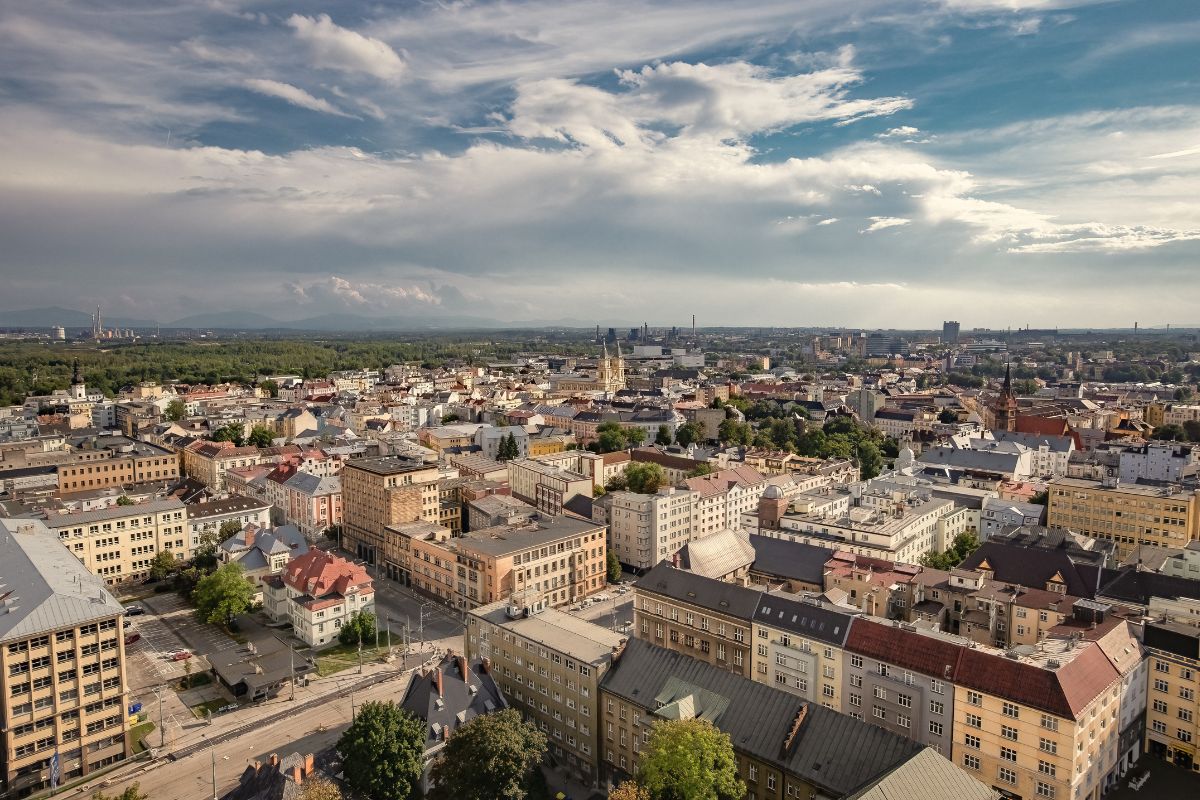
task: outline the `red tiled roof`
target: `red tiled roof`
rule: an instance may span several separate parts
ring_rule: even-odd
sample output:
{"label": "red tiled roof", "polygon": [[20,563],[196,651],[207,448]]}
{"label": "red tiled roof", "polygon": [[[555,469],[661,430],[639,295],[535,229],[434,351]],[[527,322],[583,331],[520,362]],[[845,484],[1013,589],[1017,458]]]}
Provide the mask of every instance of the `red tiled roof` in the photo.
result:
{"label": "red tiled roof", "polygon": [[319,598],[331,594],[347,595],[356,591],[373,591],[373,582],[363,567],[324,551],[314,549],[288,563],[282,576],[285,583],[300,592]]}
{"label": "red tiled roof", "polygon": [[966,649],[949,642],[921,635],[908,630],[872,622],[860,618],[854,620],[850,626],[846,647],[851,652],[947,681],[953,681],[962,655]]}

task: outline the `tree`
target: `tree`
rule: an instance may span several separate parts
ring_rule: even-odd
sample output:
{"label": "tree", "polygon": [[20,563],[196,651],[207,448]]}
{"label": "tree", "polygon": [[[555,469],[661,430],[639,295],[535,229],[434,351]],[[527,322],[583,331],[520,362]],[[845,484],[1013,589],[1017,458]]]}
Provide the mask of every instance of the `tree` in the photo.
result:
{"label": "tree", "polygon": [[445,425],[460,421],[459,415],[455,413],[451,413],[445,415],[441,417],[441,424]]}
{"label": "tree", "polygon": [[1188,440],[1192,442],[1200,442],[1200,420],[1187,420],[1182,425]]}
{"label": "tree", "polygon": [[254,425],[247,440],[248,444],[261,448],[271,447],[274,442],[275,435],[272,430],[262,425]]}
{"label": "tree", "polygon": [[96,789],[91,796],[92,800],[149,800],[149,796],[141,791],[139,783],[135,782],[119,794],[115,795],[107,795],[101,789]]}
{"label": "tree", "polygon": [[353,722],[338,740],[337,749],[343,756],[343,769],[347,785],[357,793],[380,800],[408,800],[420,797],[420,787],[423,770],[423,753],[425,741],[425,724],[420,718],[390,701],[382,702],[368,701],[358,708]]}
{"label": "tree", "polygon": [[164,415],[165,419],[172,422],[176,422],[184,417],[186,413],[186,406],[183,400],[179,398],[175,398],[168,403],[164,411]]}
{"label": "tree", "polygon": [[1174,424],[1166,424],[1154,429],[1152,439],[1168,441],[1186,441],[1187,437],[1186,431],[1180,425]]}
{"label": "tree", "polygon": [[244,425],[236,422],[231,422],[219,428],[213,432],[211,437],[213,441],[227,441],[239,447],[244,444]]}
{"label": "tree", "polygon": [[159,580],[167,577],[174,572],[178,568],[179,564],[171,550],[162,550],[157,553],[151,561],[149,572],[150,577]]}
{"label": "tree", "polygon": [[343,796],[338,786],[329,780],[318,775],[305,777],[300,795],[299,800],[343,800]]}
{"label": "tree", "polygon": [[938,553],[931,551],[920,557],[917,561],[923,566],[944,570],[949,570],[957,566],[980,545],[978,538],[972,533],[965,532],[956,535],[949,548],[944,553]]}
{"label": "tree", "polygon": [[515,459],[520,457],[520,448],[515,438],[515,434],[510,432],[505,436],[501,437],[497,453],[497,460],[504,461]]}
{"label": "tree", "polygon": [[687,477],[700,477],[714,473],[715,469],[711,462],[697,462],[695,467],[687,473]]}
{"label": "tree", "polygon": [[1030,503],[1037,504],[1045,506],[1048,505],[1049,489],[1036,493],[1030,497]]}
{"label": "tree", "polygon": [[616,422],[605,422],[597,427],[597,441],[601,453],[613,452],[626,449],[627,441],[623,428]]}
{"label": "tree", "polygon": [[1192,388],[1188,386],[1184,386],[1175,390],[1173,396],[1175,401],[1187,401],[1191,399],[1193,394]]}
{"label": "tree", "polygon": [[623,491],[628,489],[628,485],[625,473],[620,473],[609,478],[604,487],[607,492]]}
{"label": "tree", "polygon": [[338,639],[341,644],[349,646],[361,643],[368,646],[377,644],[377,620],[375,614],[365,611],[359,611],[354,613],[338,632]]}
{"label": "tree", "polygon": [[721,442],[727,445],[738,446],[736,445],[747,446],[753,442],[753,430],[749,424],[730,418],[722,421],[718,427],[718,437]]}
{"label": "tree", "polygon": [[871,440],[860,441],[857,450],[859,461],[861,479],[866,480],[878,476],[882,470],[883,460],[878,446]]}
{"label": "tree", "polygon": [[608,492],[605,487],[599,484],[593,484],[593,498],[597,498],[602,496]]}
{"label": "tree", "polygon": [[625,469],[625,478],[628,490],[640,494],[654,494],[663,486],[667,484],[667,477],[665,471],[660,465],[650,462],[632,462]]}
{"label": "tree", "polygon": [[958,420],[958,415],[952,410],[948,408],[943,408],[938,415],[938,421],[943,424],[955,424]]}
{"label": "tree", "polygon": [[704,426],[696,421],[690,421],[678,427],[675,432],[675,438],[677,443],[682,447],[688,447],[694,443],[700,442],[704,440],[706,436]]}
{"label": "tree", "polygon": [[133,500],[126,495],[122,495],[117,498],[116,503],[117,506],[131,506],[135,504]]}
{"label": "tree", "polygon": [[237,520],[229,520],[221,524],[218,533],[218,539],[219,543],[224,542],[242,531],[243,527],[241,522]]}
{"label": "tree", "polygon": [[1027,396],[1035,394],[1038,390],[1038,385],[1033,379],[1023,379],[1014,382],[1013,388],[1018,395]]}
{"label": "tree", "polygon": [[523,721],[518,711],[510,708],[498,712],[476,717],[459,728],[450,738],[440,756],[433,764],[431,778],[434,787],[428,796],[431,800],[523,800],[527,794],[525,786],[531,769],[535,769],[546,750],[546,736],[531,724]]}
{"label": "tree", "polygon": [[651,800],[738,800],[746,796],[746,787],[738,775],[737,765],[730,738],[705,719],[661,720],[652,726],[648,743],[643,746],[637,781]]}
{"label": "tree", "polygon": [[668,446],[672,444],[673,439],[668,425],[663,424],[659,426],[654,442],[657,445],[664,446]]}
{"label": "tree", "polygon": [[619,583],[622,573],[621,565],[615,551],[608,548],[606,559],[607,578],[609,583]]}
{"label": "tree", "polygon": [[237,616],[246,612],[253,603],[254,589],[244,577],[244,571],[241,565],[234,561],[223,565],[213,573],[200,579],[193,593],[197,618],[203,623],[228,625]]}
{"label": "tree", "polygon": [[608,800],[651,800],[648,792],[634,781],[624,781],[608,794]]}
{"label": "tree", "polygon": [[268,379],[263,381],[259,385],[259,389],[271,398],[278,398],[279,394],[279,387],[277,382],[273,380]]}
{"label": "tree", "polygon": [[636,447],[642,444],[646,437],[646,432],[643,428],[637,427],[624,428],[624,435],[627,447],[631,448]]}

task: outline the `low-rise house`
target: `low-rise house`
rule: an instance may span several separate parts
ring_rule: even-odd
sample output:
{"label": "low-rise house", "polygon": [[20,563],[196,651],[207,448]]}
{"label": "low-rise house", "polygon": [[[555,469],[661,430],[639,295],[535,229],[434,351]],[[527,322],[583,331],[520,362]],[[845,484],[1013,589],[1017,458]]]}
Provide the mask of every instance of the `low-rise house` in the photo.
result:
{"label": "low-rise house", "polygon": [[262,599],[262,582],[265,577],[280,573],[290,560],[306,554],[309,550],[307,540],[294,525],[278,526],[272,529],[261,529],[252,522],[240,532],[218,545],[218,558],[224,563],[239,563],[243,568],[245,577],[254,584],[258,593],[257,601]]}
{"label": "low-rise house", "polygon": [[324,646],[334,642],[340,629],[356,612],[374,610],[374,585],[364,567],[321,550],[311,550],[304,555],[290,561],[282,573],[263,579],[264,610],[273,620],[290,622],[297,636],[311,646]]}

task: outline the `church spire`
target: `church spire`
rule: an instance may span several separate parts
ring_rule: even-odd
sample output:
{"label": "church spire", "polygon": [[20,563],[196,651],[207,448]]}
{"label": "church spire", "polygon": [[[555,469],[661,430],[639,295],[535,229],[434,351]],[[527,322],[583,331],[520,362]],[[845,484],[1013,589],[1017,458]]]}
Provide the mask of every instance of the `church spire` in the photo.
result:
{"label": "church spire", "polygon": [[1002,394],[1006,397],[1013,394],[1011,376],[1011,362],[1006,362],[1006,370],[1004,380],[1002,386]]}
{"label": "church spire", "polygon": [[73,362],[73,373],[71,383],[74,385],[80,385],[84,382],[80,372],[79,361],[76,357]]}

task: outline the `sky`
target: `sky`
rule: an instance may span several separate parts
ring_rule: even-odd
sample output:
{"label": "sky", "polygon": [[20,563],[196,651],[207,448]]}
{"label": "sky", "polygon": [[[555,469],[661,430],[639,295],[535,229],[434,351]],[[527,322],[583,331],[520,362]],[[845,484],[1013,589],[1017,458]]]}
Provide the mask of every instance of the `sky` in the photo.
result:
{"label": "sky", "polygon": [[1089,327],[1200,324],[1200,6],[1188,0],[881,0],[409,2],[243,2],[239,0],[41,0],[0,4],[0,310],[56,305],[166,322],[202,312],[244,311],[293,320],[333,313],[432,321],[468,318],[579,324],[726,325],[937,327],[948,318],[970,327]]}

